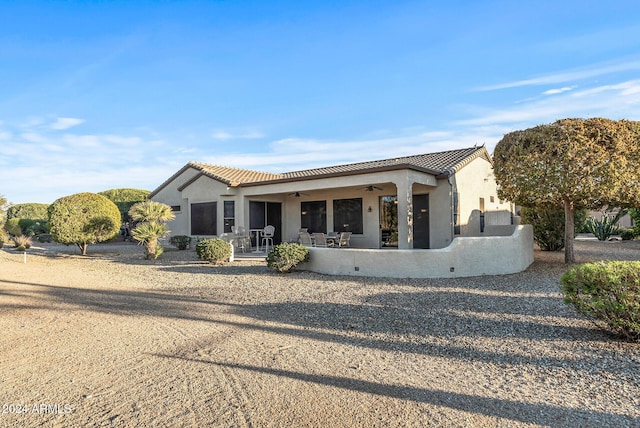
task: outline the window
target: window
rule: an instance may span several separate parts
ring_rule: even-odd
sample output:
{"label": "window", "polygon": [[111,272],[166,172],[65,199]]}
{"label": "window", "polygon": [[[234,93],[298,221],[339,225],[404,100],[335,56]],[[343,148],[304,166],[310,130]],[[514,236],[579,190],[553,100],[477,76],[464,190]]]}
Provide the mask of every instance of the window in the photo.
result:
{"label": "window", "polygon": [[191,235],[217,235],[217,202],[209,202],[207,203],[196,203],[191,205]]}
{"label": "window", "polygon": [[480,232],[484,234],[485,224],[485,202],[484,198],[480,198],[479,201],[480,221]]}
{"label": "window", "polygon": [[326,201],[312,201],[308,202],[301,202],[301,228],[307,228],[310,233],[318,232],[323,233],[327,233],[326,212]]}
{"label": "window", "polygon": [[228,233],[232,232],[232,229],[235,224],[235,205],[234,201],[224,201],[224,210],[223,214],[224,224],[224,233]]}
{"label": "window", "polygon": [[171,208],[172,212],[180,212],[181,210],[181,206],[179,205],[172,205]]}
{"label": "window", "polygon": [[453,196],[453,211],[454,231],[454,235],[460,235],[461,231],[460,222],[460,208],[459,193],[454,191]]}
{"label": "window", "polygon": [[333,201],[333,223],[334,232],[342,232],[349,231],[355,234],[363,234],[363,209],[362,198],[355,198],[353,199],[342,199]]}

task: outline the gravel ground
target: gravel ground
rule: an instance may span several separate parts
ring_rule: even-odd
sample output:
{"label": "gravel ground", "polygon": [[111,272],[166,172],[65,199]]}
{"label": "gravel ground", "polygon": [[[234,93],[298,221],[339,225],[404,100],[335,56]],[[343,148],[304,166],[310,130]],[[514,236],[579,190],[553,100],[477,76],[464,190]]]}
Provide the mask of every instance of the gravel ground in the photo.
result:
{"label": "gravel ground", "polygon": [[[269,272],[261,261],[238,261],[224,267],[198,262],[193,251],[167,250],[159,261],[145,261],[140,248],[130,244],[91,245],[89,257],[78,256],[75,248],[48,244],[28,251],[27,257],[6,248],[0,251],[0,371],[0,427],[124,426],[265,427],[298,426],[368,427],[419,426],[504,427],[525,426],[582,427],[640,427],[640,344],[621,341],[603,332],[562,302],[557,281],[565,269],[562,253],[536,253],[536,262],[525,272],[512,275],[439,280],[338,277],[303,272],[281,275]],[[640,260],[640,242],[576,242],[579,262],[602,258]]]}

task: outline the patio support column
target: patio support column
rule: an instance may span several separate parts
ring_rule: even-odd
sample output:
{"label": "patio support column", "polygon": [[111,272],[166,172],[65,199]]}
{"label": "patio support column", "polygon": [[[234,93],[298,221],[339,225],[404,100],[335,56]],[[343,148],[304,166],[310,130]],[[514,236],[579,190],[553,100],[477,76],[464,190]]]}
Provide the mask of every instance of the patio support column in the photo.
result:
{"label": "patio support column", "polygon": [[395,183],[397,188],[398,212],[398,249],[413,249],[413,197],[412,192],[413,182],[408,179],[408,177],[404,177],[403,179]]}

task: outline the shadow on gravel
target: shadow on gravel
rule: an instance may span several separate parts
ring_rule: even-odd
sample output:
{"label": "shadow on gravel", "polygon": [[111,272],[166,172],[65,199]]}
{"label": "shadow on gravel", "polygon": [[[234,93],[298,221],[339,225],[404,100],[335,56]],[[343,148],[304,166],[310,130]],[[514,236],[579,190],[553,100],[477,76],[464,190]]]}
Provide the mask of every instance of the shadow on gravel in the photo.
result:
{"label": "shadow on gravel", "polygon": [[450,392],[440,390],[383,384],[351,378],[303,373],[293,371],[239,364],[233,364],[171,355],[155,354],[159,357],[180,359],[234,369],[250,371],[256,373],[287,378],[354,391],[445,407],[458,410],[467,411],[474,408],[474,412],[489,416],[538,425],[549,426],[570,426],[579,427],[594,426],[594,421],[606,421],[609,426],[634,426],[639,421],[629,416],[607,412],[590,411],[544,404],[536,404]]}

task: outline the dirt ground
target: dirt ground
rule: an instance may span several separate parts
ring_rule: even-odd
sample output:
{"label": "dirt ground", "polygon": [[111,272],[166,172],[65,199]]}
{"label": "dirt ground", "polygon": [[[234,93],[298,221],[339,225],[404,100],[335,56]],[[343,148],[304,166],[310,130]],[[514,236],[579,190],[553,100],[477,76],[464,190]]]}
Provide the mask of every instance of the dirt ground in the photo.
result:
{"label": "dirt ground", "polygon": [[[145,261],[136,245],[100,245],[89,247],[89,257],[76,256],[73,248],[50,245],[29,250],[26,256],[6,248],[0,251],[0,427],[138,426],[143,427],[252,427],[527,426],[640,426],[640,346],[611,338],[562,303],[557,281],[564,269],[560,254],[536,254],[537,262],[523,274],[450,280],[394,280],[327,276],[304,272],[281,275],[269,272],[261,261],[241,261],[218,267],[198,262],[192,251],[168,250],[159,261]],[[594,243],[578,245],[578,255],[584,259],[610,257],[613,249],[624,249],[621,258],[638,259],[640,248]]]}

